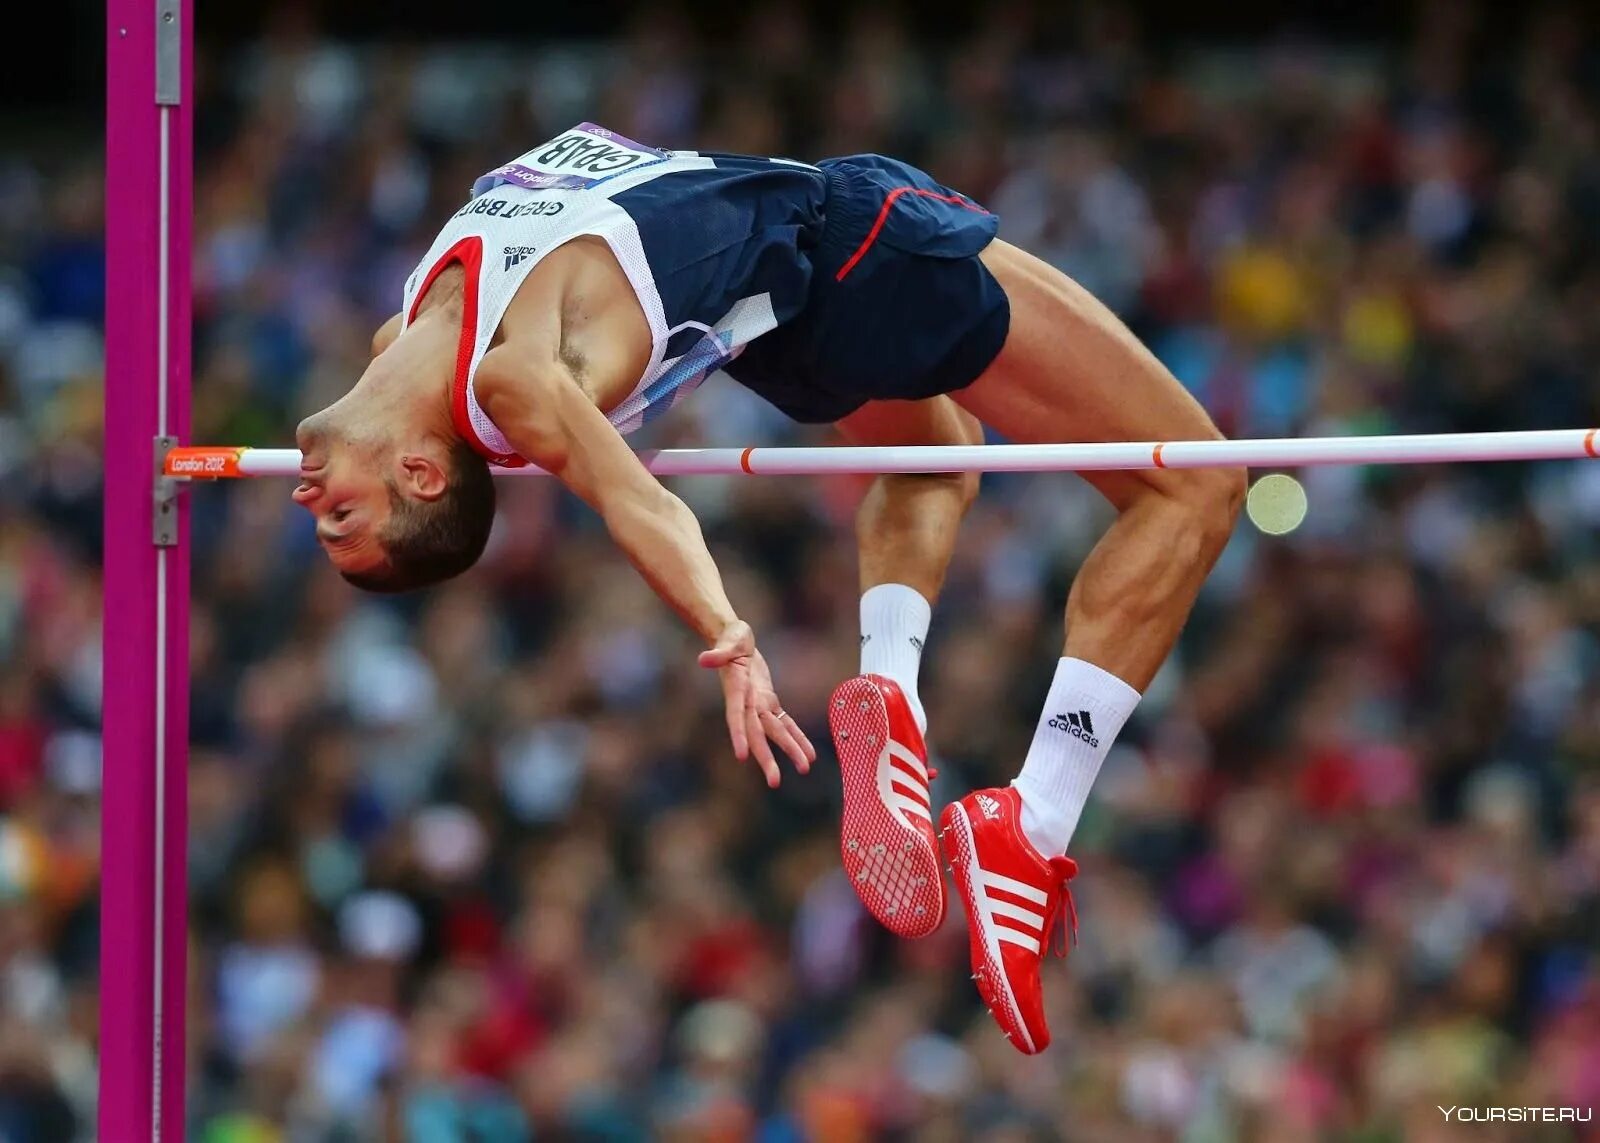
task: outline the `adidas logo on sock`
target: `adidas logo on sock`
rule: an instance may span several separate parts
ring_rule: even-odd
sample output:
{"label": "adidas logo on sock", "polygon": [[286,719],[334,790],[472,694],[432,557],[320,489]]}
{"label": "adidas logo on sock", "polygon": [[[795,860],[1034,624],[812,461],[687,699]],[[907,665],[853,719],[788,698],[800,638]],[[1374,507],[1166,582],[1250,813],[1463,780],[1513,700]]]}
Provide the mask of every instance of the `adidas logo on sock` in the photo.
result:
{"label": "adidas logo on sock", "polygon": [[1098,748],[1099,744],[1098,738],[1094,736],[1094,730],[1091,715],[1086,709],[1071,713],[1061,713],[1051,719],[1048,725],[1052,728],[1062,730],[1083,741],[1092,748]]}
{"label": "adidas logo on sock", "polygon": [[987,819],[996,819],[1000,814],[1000,805],[993,797],[983,794],[978,794],[975,799],[978,806]]}

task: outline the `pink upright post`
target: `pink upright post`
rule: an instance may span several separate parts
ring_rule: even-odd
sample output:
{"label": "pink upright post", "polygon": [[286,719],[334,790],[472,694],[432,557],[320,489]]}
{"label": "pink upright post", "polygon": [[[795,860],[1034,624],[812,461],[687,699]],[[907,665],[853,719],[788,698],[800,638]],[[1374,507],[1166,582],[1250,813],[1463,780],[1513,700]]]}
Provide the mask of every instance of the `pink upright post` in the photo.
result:
{"label": "pink upright post", "polygon": [[104,542],[104,753],[101,911],[99,1139],[166,1142],[184,1139],[188,672],[188,510],[155,480],[162,438],[182,439],[189,433],[192,30],[191,0],[107,0],[107,249]]}

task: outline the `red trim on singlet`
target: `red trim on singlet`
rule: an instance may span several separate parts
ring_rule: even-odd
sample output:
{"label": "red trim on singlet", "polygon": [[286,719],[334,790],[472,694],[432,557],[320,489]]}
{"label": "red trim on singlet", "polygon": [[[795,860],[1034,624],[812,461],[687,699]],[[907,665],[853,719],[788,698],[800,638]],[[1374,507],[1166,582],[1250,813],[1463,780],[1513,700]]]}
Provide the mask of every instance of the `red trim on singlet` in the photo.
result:
{"label": "red trim on singlet", "polygon": [[501,467],[514,468],[526,466],[527,461],[518,455],[493,452],[479,437],[472,424],[468,409],[468,383],[476,337],[478,300],[483,252],[482,236],[469,236],[463,238],[443,254],[429,271],[417,291],[407,318],[408,325],[416,319],[422,301],[431,285],[443,270],[458,262],[464,270],[462,330],[460,334],[451,395],[451,414],[454,428],[486,461]]}
{"label": "red trim on singlet", "polygon": [[957,195],[947,195],[914,186],[903,186],[895,188],[889,192],[871,229],[862,243],[847,262],[836,272],[836,281],[842,281],[866,254],[878,238],[894,204],[901,195],[908,193],[930,198],[960,206],[978,213],[987,214],[991,212]]}

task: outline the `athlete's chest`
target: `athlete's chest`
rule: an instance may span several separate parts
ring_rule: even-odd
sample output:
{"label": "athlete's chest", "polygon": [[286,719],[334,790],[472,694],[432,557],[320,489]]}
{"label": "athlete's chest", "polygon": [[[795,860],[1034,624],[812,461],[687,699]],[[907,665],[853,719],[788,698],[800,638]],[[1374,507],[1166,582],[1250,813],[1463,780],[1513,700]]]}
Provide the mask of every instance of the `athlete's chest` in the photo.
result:
{"label": "athlete's chest", "polygon": [[576,238],[550,253],[521,285],[502,317],[498,339],[533,353],[552,355],[596,405],[606,413],[626,399],[650,368],[656,338],[628,277],[607,242],[587,236]]}

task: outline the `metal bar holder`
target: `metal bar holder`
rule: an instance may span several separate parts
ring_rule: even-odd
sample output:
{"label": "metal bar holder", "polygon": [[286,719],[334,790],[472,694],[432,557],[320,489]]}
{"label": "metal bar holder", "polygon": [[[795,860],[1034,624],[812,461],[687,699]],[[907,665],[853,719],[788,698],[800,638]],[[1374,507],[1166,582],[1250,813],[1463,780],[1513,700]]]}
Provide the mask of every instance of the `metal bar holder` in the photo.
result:
{"label": "metal bar holder", "polygon": [[176,436],[157,436],[153,438],[154,472],[152,491],[152,544],[157,547],[175,547],[178,540],[177,498],[182,484],[187,482],[185,478],[166,475],[165,468],[168,453],[179,444]]}
{"label": "metal bar holder", "polygon": [[180,105],[182,92],[182,25],[181,0],[156,0],[155,53],[155,103],[164,106]]}

